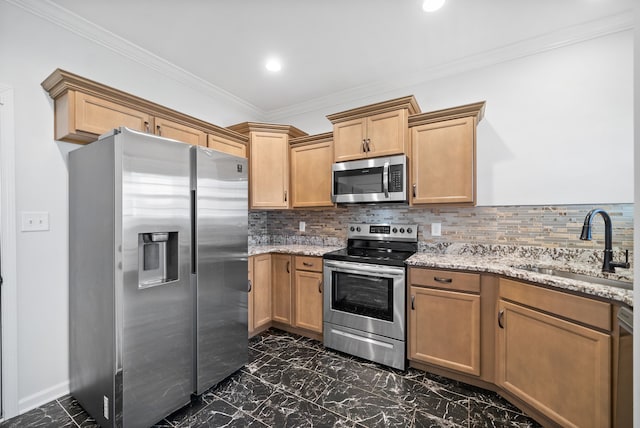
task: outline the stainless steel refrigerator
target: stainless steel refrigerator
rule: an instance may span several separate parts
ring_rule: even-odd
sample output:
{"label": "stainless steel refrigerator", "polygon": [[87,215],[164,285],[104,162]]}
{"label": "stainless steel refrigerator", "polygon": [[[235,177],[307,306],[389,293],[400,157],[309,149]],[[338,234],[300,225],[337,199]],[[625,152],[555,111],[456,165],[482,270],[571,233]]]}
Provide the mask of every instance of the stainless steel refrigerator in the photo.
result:
{"label": "stainless steel refrigerator", "polygon": [[144,427],[152,425],[189,402],[192,393],[200,393],[241,367],[247,362],[247,165],[245,159],[127,129],[121,128],[69,154],[70,344],[70,373],[71,393],[101,426]]}

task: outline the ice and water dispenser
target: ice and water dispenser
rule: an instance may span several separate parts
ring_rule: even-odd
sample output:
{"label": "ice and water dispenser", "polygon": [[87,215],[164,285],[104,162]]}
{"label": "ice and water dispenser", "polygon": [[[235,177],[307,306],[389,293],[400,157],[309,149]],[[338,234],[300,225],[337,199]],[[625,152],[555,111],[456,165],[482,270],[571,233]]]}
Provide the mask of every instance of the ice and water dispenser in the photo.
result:
{"label": "ice and water dispenser", "polygon": [[138,253],[139,259],[138,268],[139,288],[144,288],[156,286],[178,280],[178,232],[154,232],[152,233],[140,233],[138,236]]}

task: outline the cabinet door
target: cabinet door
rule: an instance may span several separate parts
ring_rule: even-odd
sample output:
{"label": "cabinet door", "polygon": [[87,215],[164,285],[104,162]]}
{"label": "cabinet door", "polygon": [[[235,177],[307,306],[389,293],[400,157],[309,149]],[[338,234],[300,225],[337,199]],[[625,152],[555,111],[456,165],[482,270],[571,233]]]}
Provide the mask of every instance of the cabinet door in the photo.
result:
{"label": "cabinet door", "polygon": [[582,326],[508,302],[500,300],[499,307],[498,350],[497,375],[498,385],[535,407],[560,425],[567,427],[609,427],[611,423],[611,364],[610,357],[611,341],[610,336]]}
{"label": "cabinet door", "polygon": [[414,204],[475,203],[475,121],[473,117],[450,120],[414,127],[411,132],[412,148],[412,159],[413,195],[412,201]]}
{"label": "cabinet door", "polygon": [[155,131],[156,135],[172,139],[194,145],[206,146],[206,134],[202,131],[162,118],[156,117],[154,121]]}
{"label": "cabinet door", "polygon": [[253,271],[254,257],[249,257],[248,260],[248,331],[250,335],[255,329],[254,324],[254,287],[254,280]]}
{"label": "cabinet door", "polygon": [[409,332],[410,344],[409,342],[410,359],[425,362],[458,371],[475,375],[480,375],[480,296],[471,294],[410,286],[411,295],[409,305],[410,319]]}
{"label": "cabinet door", "polygon": [[250,151],[250,190],[251,208],[289,208],[289,185],[288,138],[285,134],[254,132],[251,134]]}
{"label": "cabinet door", "polygon": [[207,147],[216,150],[236,156],[247,158],[246,148],[246,145],[226,138],[215,135],[209,134],[207,136]]}
{"label": "cabinet door", "polygon": [[365,158],[366,156],[364,141],[366,137],[366,118],[361,118],[334,124],[333,128],[334,144],[334,161],[337,162]]}
{"label": "cabinet door", "polygon": [[292,259],[290,255],[276,254],[272,256],[272,267],[273,271],[272,278],[273,295],[272,300],[273,304],[272,319],[275,321],[291,325],[292,276]]}
{"label": "cabinet door", "polygon": [[272,312],[271,259],[271,254],[264,254],[253,257],[253,281],[252,285],[253,301],[253,326],[255,330],[270,323],[272,318]]}
{"label": "cabinet door", "polygon": [[407,111],[403,109],[394,111],[377,114],[367,118],[367,157],[374,157],[401,154],[406,153],[406,148],[408,137],[408,122]]}
{"label": "cabinet door", "polygon": [[74,140],[79,139],[87,142],[96,140],[98,136],[120,126],[124,126],[134,130],[149,132],[150,118],[148,114],[90,95],[75,91],[70,91],[65,95],[56,100],[56,139]]}
{"label": "cabinet door", "polygon": [[332,206],[331,195],[331,180],[333,157],[333,144],[330,140],[329,142],[319,143],[291,148],[291,181],[292,207],[305,207]]}
{"label": "cabinet door", "polygon": [[322,294],[323,290],[323,277],[322,273],[316,272],[296,270],[295,277],[295,326],[301,328],[320,333],[323,331],[323,298]]}

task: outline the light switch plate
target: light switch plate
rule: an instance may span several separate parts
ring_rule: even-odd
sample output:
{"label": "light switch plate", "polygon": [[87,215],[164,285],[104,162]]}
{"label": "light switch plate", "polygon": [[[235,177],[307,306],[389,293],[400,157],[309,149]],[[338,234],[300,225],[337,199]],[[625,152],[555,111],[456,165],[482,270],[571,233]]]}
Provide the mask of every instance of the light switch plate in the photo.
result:
{"label": "light switch plate", "polygon": [[21,212],[21,231],[49,231],[49,212]]}
{"label": "light switch plate", "polygon": [[301,232],[305,232],[306,228],[306,222],[302,221],[300,221],[299,224],[299,231]]}
{"label": "light switch plate", "polygon": [[432,223],[431,226],[431,235],[434,236],[441,236],[441,223]]}

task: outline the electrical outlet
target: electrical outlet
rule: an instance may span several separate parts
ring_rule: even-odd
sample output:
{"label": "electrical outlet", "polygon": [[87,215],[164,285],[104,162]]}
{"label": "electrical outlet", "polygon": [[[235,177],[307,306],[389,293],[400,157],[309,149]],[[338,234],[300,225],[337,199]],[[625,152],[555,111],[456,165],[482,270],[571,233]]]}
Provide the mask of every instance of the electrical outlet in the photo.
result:
{"label": "electrical outlet", "polygon": [[441,223],[432,223],[431,226],[431,235],[434,236],[441,236]]}
{"label": "electrical outlet", "polygon": [[49,212],[21,212],[21,231],[49,231]]}
{"label": "electrical outlet", "polygon": [[304,221],[300,221],[299,224],[299,231],[301,232],[305,232],[306,228],[306,223]]}

